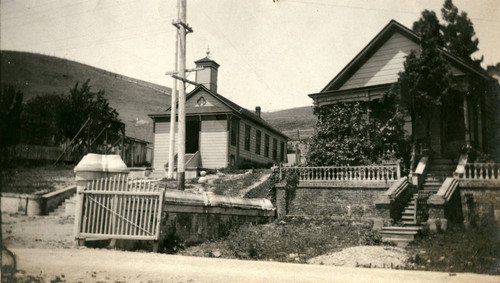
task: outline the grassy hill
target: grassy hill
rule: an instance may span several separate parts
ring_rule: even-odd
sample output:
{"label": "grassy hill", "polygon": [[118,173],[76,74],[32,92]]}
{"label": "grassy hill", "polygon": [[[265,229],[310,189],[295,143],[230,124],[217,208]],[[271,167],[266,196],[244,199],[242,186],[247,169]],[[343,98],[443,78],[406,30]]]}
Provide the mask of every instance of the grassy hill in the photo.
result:
{"label": "grassy hill", "polygon": [[24,102],[35,96],[50,93],[69,94],[69,90],[73,87],[78,80],[82,83],[89,78],[91,88],[95,91],[104,89],[111,106],[117,110],[121,120],[125,123],[127,136],[153,142],[153,128],[152,121],[146,114],[164,111],[170,104],[170,88],[165,87],[123,76],[87,65],[60,58],[32,53],[9,51],[0,51],[1,72],[0,83],[13,85],[24,93]]}
{"label": "grassy hill", "polygon": [[[312,136],[314,132],[314,128],[316,121],[316,117],[313,113],[313,106],[305,106],[303,107],[293,108],[271,112],[263,112],[261,116],[273,126],[280,130],[292,139],[298,139],[300,134],[300,139],[303,139]],[[299,136],[297,133],[298,130]]]}
{"label": "grassy hill", "polygon": [[[13,85],[24,93],[24,102],[35,96],[50,93],[69,94],[69,90],[74,87],[77,81],[83,82],[88,79],[93,90],[104,89],[111,106],[117,110],[121,120],[125,123],[127,136],[153,142],[152,121],[147,115],[151,113],[157,113],[165,110],[170,104],[170,97],[171,89],[158,85],[113,73],[84,64],[56,57],[17,51],[0,51],[0,83]],[[300,138],[307,138],[313,134],[316,118],[313,114],[313,106],[307,106],[271,112],[263,112],[262,117],[275,127],[293,139],[298,139],[297,130],[299,130]]]}

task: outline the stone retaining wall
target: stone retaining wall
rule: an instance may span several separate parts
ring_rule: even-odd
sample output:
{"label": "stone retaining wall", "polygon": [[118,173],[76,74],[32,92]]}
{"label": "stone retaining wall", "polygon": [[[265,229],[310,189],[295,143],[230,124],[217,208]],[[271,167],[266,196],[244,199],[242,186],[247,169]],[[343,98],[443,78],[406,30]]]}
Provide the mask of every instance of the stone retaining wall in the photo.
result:
{"label": "stone retaining wall", "polygon": [[205,193],[197,194],[186,192],[171,190],[166,190],[165,195],[162,219],[161,238],[166,239],[167,242],[177,238],[185,244],[191,244],[214,239],[228,235],[232,229],[242,225],[250,223],[255,224],[262,224],[270,222],[274,220],[276,212],[269,200],[265,199],[247,199],[227,197]]}
{"label": "stone retaining wall", "polygon": [[469,225],[492,224],[490,223],[500,224],[500,187],[475,187],[463,185],[460,185],[460,196],[464,221],[465,225]]}

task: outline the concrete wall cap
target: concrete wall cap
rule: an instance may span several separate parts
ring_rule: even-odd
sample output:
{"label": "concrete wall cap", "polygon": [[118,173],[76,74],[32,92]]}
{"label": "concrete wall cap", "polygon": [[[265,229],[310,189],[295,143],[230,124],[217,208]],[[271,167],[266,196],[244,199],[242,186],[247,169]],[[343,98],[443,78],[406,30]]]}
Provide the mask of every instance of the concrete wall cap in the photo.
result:
{"label": "concrete wall cap", "polygon": [[130,172],[130,170],[123,161],[119,155],[105,155],[89,153],[83,157],[78,164],[74,169],[74,173],[81,172],[107,172],[122,173],[126,173]]}

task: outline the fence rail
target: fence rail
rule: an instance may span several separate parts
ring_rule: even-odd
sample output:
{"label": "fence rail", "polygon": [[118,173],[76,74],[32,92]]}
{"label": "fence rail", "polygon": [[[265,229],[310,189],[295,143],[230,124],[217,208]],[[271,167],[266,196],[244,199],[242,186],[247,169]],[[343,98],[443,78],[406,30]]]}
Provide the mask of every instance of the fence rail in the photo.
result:
{"label": "fence rail", "polygon": [[107,238],[149,240],[158,240],[159,236],[164,190],[144,180],[134,180],[128,179],[124,176],[105,179],[101,179],[92,181],[89,186],[78,192],[79,196],[79,208],[77,212],[76,225],[76,233],[75,237],[78,239],[97,238]]}
{"label": "fence rail", "polygon": [[307,182],[308,181],[364,181],[368,182],[391,181],[397,181],[401,176],[399,164],[392,164],[390,165],[362,166],[345,166],[323,167],[293,167],[285,169],[287,170],[297,170],[299,173],[299,180]]}
{"label": "fence rail", "polygon": [[61,155],[61,161],[65,161],[70,162],[77,161],[80,156],[79,154],[67,152],[62,155],[64,149],[57,147],[34,145],[19,144],[21,145],[10,146],[5,149],[5,153],[6,161],[17,160],[26,160],[49,161],[55,161]]}
{"label": "fence rail", "polygon": [[500,163],[468,163],[464,165],[463,173],[456,177],[459,179],[466,180],[500,180]]}

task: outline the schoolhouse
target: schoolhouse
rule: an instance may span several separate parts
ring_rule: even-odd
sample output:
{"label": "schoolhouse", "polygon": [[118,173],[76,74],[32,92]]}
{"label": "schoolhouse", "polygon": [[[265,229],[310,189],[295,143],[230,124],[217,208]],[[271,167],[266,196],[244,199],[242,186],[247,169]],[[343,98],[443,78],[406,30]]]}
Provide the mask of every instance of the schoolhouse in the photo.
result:
{"label": "schoolhouse", "polygon": [[[195,81],[197,85],[186,97],[186,170],[196,168],[201,169],[244,168],[269,167],[273,164],[286,163],[287,143],[288,137],[273,127],[261,118],[261,108],[257,106],[255,112],[249,111],[217,93],[217,76],[219,65],[208,56],[195,62],[197,68]],[[166,112],[150,114],[154,125],[154,132],[153,167],[155,174],[165,172],[168,161],[171,117],[170,107]],[[174,138],[177,142],[177,132]]]}

